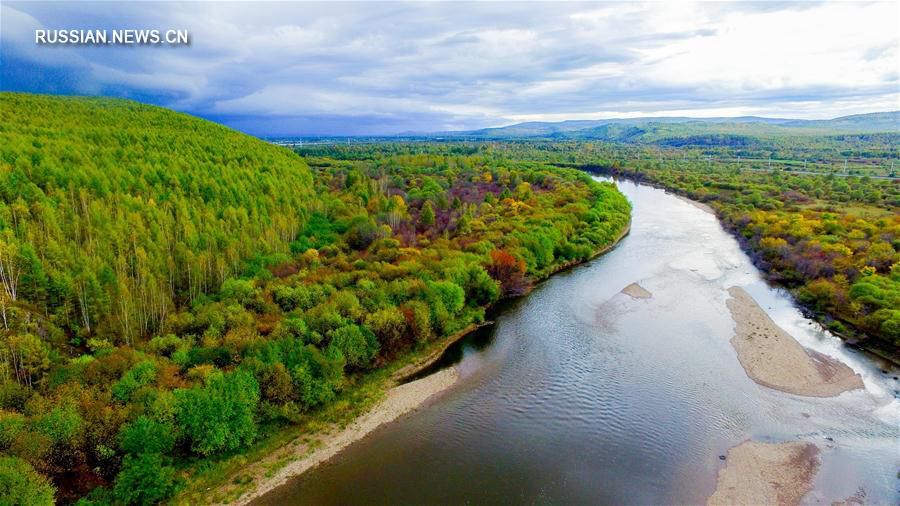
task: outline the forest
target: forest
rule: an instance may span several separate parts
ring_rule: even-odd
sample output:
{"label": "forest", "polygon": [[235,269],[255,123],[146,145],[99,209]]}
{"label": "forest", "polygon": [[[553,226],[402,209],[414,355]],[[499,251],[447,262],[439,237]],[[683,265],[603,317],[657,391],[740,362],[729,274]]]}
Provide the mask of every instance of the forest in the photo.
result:
{"label": "forest", "polygon": [[413,153],[370,146],[357,155],[296,153],[197,118],[129,101],[2,93],[0,97],[0,425],[0,503],[156,504],[182,493],[222,461],[236,458],[328,409],[347,409],[347,396],[410,353],[485,320],[485,310],[502,298],[524,294],[534,282],[564,267],[590,258],[622,237],[629,225],[630,204],[612,185],[593,181],[586,173],[526,158],[499,157],[466,148]]}
{"label": "forest", "polygon": [[[754,159],[749,161],[743,148],[729,148],[726,143],[703,147],[685,145],[678,148],[602,142],[573,142],[512,140],[504,142],[429,142],[380,144],[377,150],[365,145],[322,145],[297,148],[299,152],[311,155],[356,158],[434,153],[456,153],[489,157],[497,163],[510,160],[573,168],[630,178],[664,188],[712,206],[725,227],[736,235],[744,249],[773,282],[790,290],[797,300],[833,332],[897,362],[900,356],[900,179],[871,177],[870,169],[858,168],[843,173],[841,166],[815,174],[806,174],[799,166],[777,163],[769,170],[767,160],[806,155],[811,160],[826,160],[835,153],[853,151],[859,159],[871,160],[871,167],[889,166],[898,156],[895,133],[864,135],[873,142],[860,142],[860,136],[816,136],[775,138],[767,150],[753,153]],[[807,171],[815,170],[811,162]]]}
{"label": "forest", "polygon": [[[145,504],[196,499],[197,489],[253,451],[263,451],[284,433],[311,430],[320,418],[350,412],[355,401],[384,386],[381,378],[412,354],[485,321],[486,310],[503,298],[525,294],[535,281],[588,258],[614,243],[627,231],[631,206],[610,184],[594,182],[587,172],[601,172],[657,185],[710,205],[759,267],[834,332],[896,360],[900,341],[900,185],[896,179],[869,177],[896,157],[891,135],[812,137],[733,146],[730,138],[694,139],[652,146],[590,141],[390,142],[280,147],[190,116],[129,101],[3,93],[0,102],[0,498],[19,498],[20,503]],[[770,164],[770,159],[832,160],[835,152],[851,152],[864,163],[854,168]]]}

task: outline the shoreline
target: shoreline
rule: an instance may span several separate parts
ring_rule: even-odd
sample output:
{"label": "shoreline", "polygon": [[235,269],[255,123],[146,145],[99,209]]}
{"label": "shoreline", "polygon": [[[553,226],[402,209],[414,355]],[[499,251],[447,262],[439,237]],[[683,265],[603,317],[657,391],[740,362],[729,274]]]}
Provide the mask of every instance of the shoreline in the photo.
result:
{"label": "shoreline", "polygon": [[777,325],[749,294],[743,288],[735,286],[727,289],[731,297],[726,302],[735,323],[735,333],[730,341],[736,352],[740,363],[749,377],[762,386],[797,395],[816,397],[833,397],[849,390],[864,388],[861,377],[844,363],[818,352],[805,348],[788,333]]}
{"label": "shoreline", "polygon": [[[297,439],[276,449],[260,460],[252,463],[255,486],[233,499],[218,503],[239,506],[246,505],[331,459],[351,444],[362,439],[377,428],[398,418],[421,406],[432,397],[450,388],[459,379],[459,370],[455,365],[413,381],[408,380],[438,361],[449,347],[483,326],[492,325],[493,320],[480,323],[474,323],[443,340],[441,345],[421,359],[402,367],[392,374],[389,381],[396,385],[386,391],[385,397],[369,410],[351,421],[345,428],[341,429],[335,424],[327,431],[311,436],[315,443],[296,443]],[[547,280],[553,275],[593,260],[612,250],[630,232],[631,220],[630,214],[628,222],[612,243],[597,250],[588,258],[566,262],[555,267],[545,274],[526,292],[515,297],[526,296],[533,287]],[[288,463],[269,476],[265,469],[275,465],[286,458],[290,459]],[[216,487],[218,491],[229,488],[231,480]],[[485,309],[490,310],[497,303]]]}
{"label": "shoreline", "polygon": [[391,377],[391,379],[401,385],[407,383],[414,377],[438,361],[449,348],[458,342],[479,329],[488,326],[493,325],[495,322],[491,320],[487,320],[483,322],[471,324],[443,340],[440,346],[436,348],[423,358],[411,364],[406,365],[395,372]]}
{"label": "shoreline", "polygon": [[553,268],[544,275],[538,282],[522,295],[527,295],[533,287],[545,281],[554,275],[575,267],[585,264],[609,252],[613,249],[630,233],[632,221],[630,214],[629,219],[626,225],[613,242],[595,251],[588,257],[584,259],[565,262]]}
{"label": "shoreline", "polygon": [[[396,386],[388,390],[384,398],[378,404],[365,414],[357,418],[343,429],[334,429],[317,437],[315,442],[301,444],[289,450],[290,457],[295,457],[271,476],[260,476],[255,487],[228,504],[239,506],[246,505],[279,487],[286,484],[292,479],[302,475],[334,457],[351,444],[362,439],[375,430],[422,406],[431,398],[453,386],[459,378],[459,370],[454,366],[418,380]],[[265,459],[276,462],[284,457],[275,452]],[[265,464],[263,460],[257,464]]]}
{"label": "shoreline", "polygon": [[698,201],[692,199],[677,193],[673,193],[669,190],[666,189],[665,191],[672,193],[675,197],[705,212],[713,215],[718,219],[715,209],[709,205],[705,203]]}
{"label": "shoreline", "polygon": [[[701,201],[695,200],[685,193],[677,189],[667,187],[650,179],[641,172],[625,173],[606,167],[598,167],[594,168],[581,165],[576,168],[591,174],[623,179],[639,184],[662,190],[671,195],[704,210],[712,212],[724,229],[737,240],[742,251],[750,257],[752,263],[762,274],[767,283],[771,286],[783,289],[791,294],[792,302],[807,317],[814,320],[830,333],[837,336],[849,346],[862,351],[889,363],[894,367],[900,368],[900,355],[897,351],[890,348],[880,338],[872,336],[861,330],[855,324],[840,317],[822,312],[800,302],[791,288],[781,283],[767,270],[757,263],[752,250],[747,246],[745,238],[732,226],[725,222],[713,206]],[[854,335],[835,331],[827,328],[828,322],[826,318],[841,322],[846,325]]]}
{"label": "shoreline", "polygon": [[716,489],[707,501],[707,506],[720,506],[738,504],[775,504],[787,506],[797,505],[812,488],[814,479],[820,466],[819,449],[815,444],[803,442],[767,443],[746,441],[728,450],[725,467],[718,471]]}
{"label": "shoreline", "polygon": [[[495,320],[485,320],[484,322],[472,324],[446,338],[438,348],[431,352],[425,357],[396,371],[391,377],[396,382],[403,384],[437,362],[449,348],[472,333],[484,327],[495,324]],[[486,312],[492,311],[501,301],[527,296],[534,287],[547,280],[552,276],[567,270],[587,263],[607,253],[617,246],[630,232],[631,226],[631,217],[629,216],[628,223],[615,239],[614,242],[595,251],[587,259],[569,261],[555,267],[521,294],[503,298],[486,308]]]}

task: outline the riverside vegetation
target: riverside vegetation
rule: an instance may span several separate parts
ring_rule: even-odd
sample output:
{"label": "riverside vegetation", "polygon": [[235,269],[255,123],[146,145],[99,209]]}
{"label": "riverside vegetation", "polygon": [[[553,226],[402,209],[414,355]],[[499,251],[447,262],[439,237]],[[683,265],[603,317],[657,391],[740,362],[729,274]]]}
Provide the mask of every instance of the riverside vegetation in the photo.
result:
{"label": "riverside vegetation", "polygon": [[283,431],[330,409],[347,409],[347,396],[373,387],[365,379],[376,377],[407,354],[483,320],[486,308],[504,296],[522,294],[532,282],[609,246],[628,228],[630,205],[612,185],[597,183],[579,171],[474,152],[389,153],[373,147],[362,157],[301,156],[220,126],[163,109],[120,100],[70,98],[4,93],[0,100],[0,502],[108,504],[153,504],[186,490],[226,459],[264,449]]}
{"label": "riverside vegetation", "polygon": [[[900,135],[896,131],[881,134],[742,138],[740,143],[727,136],[696,137],[689,128],[651,144],[542,141],[508,139],[503,142],[412,143],[380,145],[377,150],[369,146],[307,146],[300,152],[338,157],[369,157],[390,154],[437,153],[479,154],[498,161],[515,160],[580,168],[629,178],[664,188],[709,205],[769,279],[791,290],[797,300],[817,316],[824,325],[841,336],[862,342],[865,347],[895,361],[900,359],[900,180],[871,177],[877,167],[890,167],[900,156],[896,148]],[[855,156],[860,162],[846,174],[836,174],[832,165],[824,162],[837,155]],[[810,163],[777,163],[768,171],[767,159],[807,159]],[[803,170],[822,174],[798,173]]]}
{"label": "riverside vegetation", "polygon": [[869,348],[898,360],[900,348],[900,251],[900,181],[880,180],[867,177],[847,177],[798,175],[783,171],[765,172],[742,171],[735,168],[667,167],[649,163],[632,168],[613,164],[608,166],[613,173],[651,182],[710,205],[726,227],[734,231],[757,265],[774,281],[789,288],[798,300],[817,314],[829,329],[843,336],[866,341]]}

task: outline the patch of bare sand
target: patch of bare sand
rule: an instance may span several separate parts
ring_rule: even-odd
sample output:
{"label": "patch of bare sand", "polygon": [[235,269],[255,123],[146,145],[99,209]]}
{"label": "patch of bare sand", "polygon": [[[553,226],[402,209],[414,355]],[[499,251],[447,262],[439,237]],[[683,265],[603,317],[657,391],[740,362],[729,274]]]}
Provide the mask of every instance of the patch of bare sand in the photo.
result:
{"label": "patch of bare sand", "polygon": [[818,456],[819,450],[814,444],[802,442],[789,442],[776,444],[748,441],[728,450],[726,467],[719,471],[716,490],[707,502],[707,506],[730,505],[797,505],[803,497],[810,491],[820,463]]}
{"label": "patch of bare sand", "polygon": [[627,286],[621,290],[621,292],[632,297],[636,299],[648,299],[652,297],[652,293],[647,290],[639,284],[635,282]]}
{"label": "patch of bare sand", "polygon": [[862,378],[845,364],[823,354],[803,348],[793,337],[776,325],[749,294],[743,288],[733,287],[728,290],[731,297],[727,303],[736,324],[735,336],[731,340],[741,364],[750,378],[761,385],[793,394],[816,397],[831,397],[848,390],[863,388]]}
{"label": "patch of bare sand", "polygon": [[319,438],[319,446],[310,452],[309,445],[299,445],[295,451],[295,459],[283,467],[271,477],[263,478],[254,489],[236,500],[233,504],[244,505],[286,483],[290,478],[300,475],[333,457],[350,444],[361,439],[380,426],[390,422],[422,405],[428,398],[448,388],[459,379],[459,371],[455,366],[418,380],[397,386],[387,392],[385,398],[368,413],[360,417],[345,428],[325,435]]}

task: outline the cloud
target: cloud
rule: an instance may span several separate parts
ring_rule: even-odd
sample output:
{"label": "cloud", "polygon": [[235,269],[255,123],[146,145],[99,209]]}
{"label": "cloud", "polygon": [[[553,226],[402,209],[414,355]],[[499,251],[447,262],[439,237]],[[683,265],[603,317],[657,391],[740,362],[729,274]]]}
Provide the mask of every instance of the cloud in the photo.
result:
{"label": "cloud", "polygon": [[[524,120],[551,120],[648,115],[757,115],[815,118],[898,108],[898,19],[900,7],[896,2],[852,3],[729,3],[663,4],[499,2],[364,3],[120,2],[4,2],[0,29],[0,68],[4,90],[121,96],[151,102],[213,119],[258,135],[373,134],[486,127]],[[39,28],[183,28],[192,31],[190,47],[35,47],[32,30]]]}

